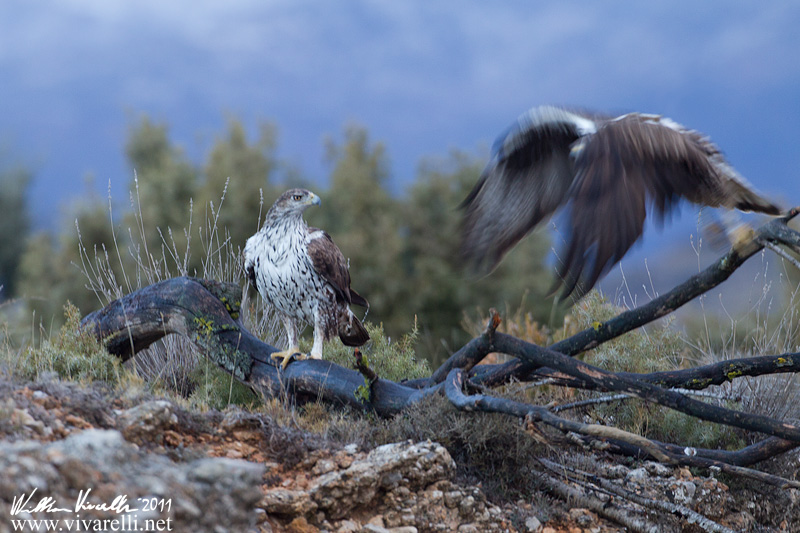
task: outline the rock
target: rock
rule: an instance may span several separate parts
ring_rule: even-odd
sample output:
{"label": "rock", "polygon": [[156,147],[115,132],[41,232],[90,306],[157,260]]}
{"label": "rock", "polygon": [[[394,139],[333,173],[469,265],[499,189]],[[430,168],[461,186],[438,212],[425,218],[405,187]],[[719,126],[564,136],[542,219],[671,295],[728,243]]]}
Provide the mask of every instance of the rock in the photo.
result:
{"label": "rock", "polygon": [[162,432],[178,422],[172,403],[162,400],[157,400],[144,403],[122,412],[117,419],[117,427],[126,439],[134,443],[141,445],[149,443],[160,443],[163,438]]}
{"label": "rock", "polygon": [[649,480],[649,475],[646,469],[642,467],[629,471],[625,478],[627,482],[631,482],[641,484],[645,483]]}
{"label": "rock", "polygon": [[478,488],[462,488],[449,481],[454,472],[454,463],[445,448],[438,444],[429,442],[400,442],[379,447],[366,454],[356,454],[348,468],[337,468],[341,452],[335,452],[332,465],[325,456],[319,455],[304,464],[312,473],[331,470],[316,477],[305,477],[299,473],[267,490],[261,504],[268,515],[288,518],[302,514],[315,525],[347,519],[328,529],[345,531],[349,526],[346,520],[357,521],[352,517],[363,517],[368,522],[358,530],[380,533],[387,531],[398,533],[417,531],[466,531],[483,531],[509,529],[503,520],[504,510],[486,503],[485,497]]}
{"label": "rock", "polygon": [[463,495],[460,491],[450,491],[444,494],[444,501],[446,506],[450,508],[454,508],[458,506],[459,502]]}
{"label": "rock", "polygon": [[468,496],[465,498],[461,499],[458,505],[459,511],[461,514],[467,516],[471,514],[475,506],[475,500],[472,496]]}
{"label": "rock", "polygon": [[535,517],[531,516],[526,519],[525,522],[526,531],[530,533],[534,533],[538,531],[542,526],[540,521]]}
{"label": "rock", "polygon": [[323,474],[327,474],[329,472],[333,472],[336,468],[336,463],[328,459],[320,459],[314,466],[311,471],[314,475],[319,476]]}
{"label": "rock", "polygon": [[371,523],[366,523],[363,527],[361,531],[372,533],[390,533],[390,530],[382,526]]}
{"label": "rock", "polygon": [[[263,467],[241,461],[232,462],[214,458],[186,463],[176,463],[161,455],[146,452],[125,440],[119,431],[90,429],[73,434],[61,441],[46,443],[31,441],[12,444],[0,441],[0,480],[13,480],[13,484],[0,483],[0,514],[8,515],[8,504],[13,498],[36,489],[42,497],[49,496],[57,502],[56,507],[73,508],[80,490],[88,494],[88,503],[110,505],[117,498],[123,497],[132,508],[138,508],[137,519],[170,520],[174,530],[201,531],[216,531],[224,523],[223,531],[246,531],[256,524],[255,505],[259,498]],[[117,512],[99,508],[80,510],[81,519],[88,520],[114,518]],[[32,513],[32,519],[48,519],[75,518],[71,510],[67,512]],[[156,507],[145,512],[143,499],[156,502]],[[163,511],[158,502],[169,505],[169,511]]]}
{"label": "rock", "polygon": [[291,515],[306,515],[316,511],[317,507],[315,503],[311,501],[310,495],[305,491],[298,491],[281,488],[269,489],[261,501],[261,505],[268,514]]}
{"label": "rock", "polygon": [[435,482],[450,475],[454,469],[454,462],[445,448],[438,444],[429,442],[419,443],[404,442],[381,446],[371,451],[365,458],[356,460],[346,469],[325,474],[314,480],[308,490],[310,497],[320,509],[328,511],[328,516],[335,519],[344,517],[357,505],[367,505],[374,499],[380,488],[394,486],[402,483],[408,486],[418,487]]}
{"label": "rock", "polygon": [[672,468],[669,467],[660,463],[648,461],[644,465],[645,470],[652,476],[663,477],[668,477],[672,475]]}
{"label": "rock", "polygon": [[44,401],[49,398],[49,396],[46,392],[39,390],[35,390],[32,394],[32,399],[39,401]]}
{"label": "rock", "polygon": [[344,447],[343,451],[350,455],[355,455],[358,451],[358,445],[354,444],[349,444]]}
{"label": "rock", "polygon": [[111,430],[89,429],[71,434],[66,439],[54,443],[50,449],[59,452],[65,456],[71,456],[83,462],[92,464],[103,463],[111,465],[128,460],[137,454],[136,448],[125,440],[119,431]]}
{"label": "rock", "polygon": [[368,520],[367,525],[373,526],[381,528],[385,528],[384,520],[381,514],[375,516]]}
{"label": "rock", "polygon": [[308,523],[305,517],[299,516],[301,517],[297,517],[289,523],[287,527],[287,531],[291,533],[315,533],[319,532],[319,528]]}
{"label": "rock", "polygon": [[351,520],[345,520],[340,523],[338,528],[336,529],[336,533],[354,533],[362,530],[361,525]]}
{"label": "rock", "polygon": [[678,480],[671,487],[673,499],[674,503],[685,504],[690,503],[694,498],[697,488],[694,482]]}

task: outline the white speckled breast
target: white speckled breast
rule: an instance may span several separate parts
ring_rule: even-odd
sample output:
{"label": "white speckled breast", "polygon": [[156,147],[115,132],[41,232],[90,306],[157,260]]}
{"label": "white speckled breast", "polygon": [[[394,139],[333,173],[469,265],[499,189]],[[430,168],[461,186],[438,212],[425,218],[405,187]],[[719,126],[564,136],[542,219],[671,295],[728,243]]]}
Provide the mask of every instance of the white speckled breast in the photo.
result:
{"label": "white speckled breast", "polygon": [[307,252],[307,246],[310,239],[305,223],[300,216],[284,218],[274,225],[266,225],[247,241],[245,249],[245,257],[254,264],[257,289],[267,302],[280,312],[291,318],[313,324],[317,301],[331,299],[326,290],[327,283],[313,270],[312,262]]}

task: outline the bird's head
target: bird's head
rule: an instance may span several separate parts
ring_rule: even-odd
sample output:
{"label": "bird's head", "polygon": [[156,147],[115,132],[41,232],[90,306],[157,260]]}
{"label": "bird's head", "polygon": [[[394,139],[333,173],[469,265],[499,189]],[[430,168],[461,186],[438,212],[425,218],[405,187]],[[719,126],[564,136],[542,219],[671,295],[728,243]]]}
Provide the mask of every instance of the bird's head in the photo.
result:
{"label": "bird's head", "polygon": [[278,198],[273,206],[273,209],[284,213],[288,213],[292,212],[301,213],[310,206],[317,205],[321,203],[319,196],[306,189],[295,188],[287,191]]}

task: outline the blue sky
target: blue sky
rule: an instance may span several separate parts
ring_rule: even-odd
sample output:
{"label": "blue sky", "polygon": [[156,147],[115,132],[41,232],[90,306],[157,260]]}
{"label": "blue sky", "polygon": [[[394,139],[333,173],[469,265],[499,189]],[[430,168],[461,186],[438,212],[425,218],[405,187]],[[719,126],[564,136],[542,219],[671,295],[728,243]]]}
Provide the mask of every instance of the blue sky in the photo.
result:
{"label": "blue sky", "polygon": [[240,117],[254,133],[259,120],[273,120],[279,127],[279,152],[313,181],[324,183],[329,172],[323,162],[325,136],[340,138],[343,127],[352,121],[363,125],[389,148],[393,190],[401,194],[423,157],[446,155],[453,147],[481,154],[524,109],[544,103],[570,105],[610,112],[644,111],[663,114],[712,136],[742,174],[764,192],[788,204],[800,204],[800,134],[800,2],[671,1],[561,2],[400,2],[396,0],[364,2],[157,0],[5,0],[0,5],[0,142],[8,159],[20,160],[36,172],[30,202],[39,227],[53,227],[61,207],[86,190],[85,176],[93,174],[97,191],[104,195],[110,179],[114,199],[125,203],[133,171],[123,157],[126,129],[141,112],[169,124],[173,138],[198,165],[231,114]]}

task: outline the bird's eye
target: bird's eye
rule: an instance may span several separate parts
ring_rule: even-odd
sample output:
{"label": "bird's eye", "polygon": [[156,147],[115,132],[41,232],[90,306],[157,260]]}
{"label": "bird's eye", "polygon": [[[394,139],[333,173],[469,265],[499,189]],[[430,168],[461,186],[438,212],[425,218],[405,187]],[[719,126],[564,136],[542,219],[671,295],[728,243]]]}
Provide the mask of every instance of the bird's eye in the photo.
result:
{"label": "bird's eye", "polygon": [[292,195],[292,200],[296,201],[300,201],[302,198],[302,196],[297,194],[296,195]]}

